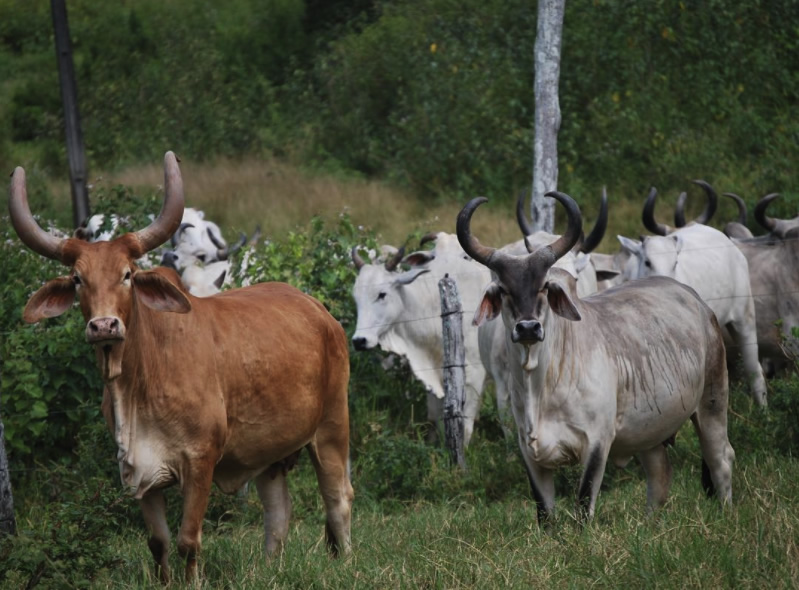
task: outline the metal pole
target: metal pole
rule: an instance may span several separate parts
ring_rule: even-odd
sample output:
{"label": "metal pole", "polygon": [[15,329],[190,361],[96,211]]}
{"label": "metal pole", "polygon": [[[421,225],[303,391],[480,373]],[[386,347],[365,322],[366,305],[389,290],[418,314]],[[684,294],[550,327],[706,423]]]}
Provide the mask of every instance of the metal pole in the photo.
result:
{"label": "metal pole", "polygon": [[51,0],[51,7],[55,38],[56,53],[64,114],[66,143],[70,175],[73,210],[73,224],[76,229],[83,221],[89,217],[89,207],[86,177],[87,177],[85,152],[79,116],[76,87],[65,0]]}

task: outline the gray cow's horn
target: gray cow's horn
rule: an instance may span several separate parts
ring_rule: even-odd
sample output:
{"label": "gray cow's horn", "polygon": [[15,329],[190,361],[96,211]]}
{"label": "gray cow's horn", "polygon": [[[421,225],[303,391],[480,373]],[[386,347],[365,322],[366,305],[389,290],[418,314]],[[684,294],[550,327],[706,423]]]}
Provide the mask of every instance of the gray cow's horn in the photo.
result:
{"label": "gray cow's horn", "polygon": [[[714,215],[718,205],[718,198],[716,192],[710,184],[702,180],[693,180],[692,182],[698,185],[704,190],[707,197],[707,202],[704,211],[693,221],[698,224],[707,224]],[[683,192],[679,196],[675,208],[674,220],[676,228],[680,228],[686,225],[684,209],[687,198],[687,193]]]}
{"label": "gray cow's horn", "polygon": [[652,187],[646,199],[642,216],[642,222],[647,229],[654,234],[665,236],[672,230],[668,226],[656,222],[654,218],[654,211],[657,194],[656,188]]}
{"label": "gray cow's horn", "polygon": [[775,232],[778,227],[778,219],[773,218],[766,215],[766,211],[770,203],[779,197],[779,193],[770,193],[759,200],[754,209],[754,216],[759,225],[771,232]]}
{"label": "gray cow's horn", "polygon": [[585,254],[592,252],[601,242],[604,236],[608,222],[608,200],[606,188],[603,185],[602,195],[598,217],[592,230],[587,237],[583,240],[579,246],[579,251]]}
{"label": "gray cow's horn", "polygon": [[723,195],[731,199],[736,203],[738,210],[738,218],[736,221],[742,225],[746,225],[747,221],[747,212],[746,205],[743,199],[738,195],[734,193],[723,193]]}

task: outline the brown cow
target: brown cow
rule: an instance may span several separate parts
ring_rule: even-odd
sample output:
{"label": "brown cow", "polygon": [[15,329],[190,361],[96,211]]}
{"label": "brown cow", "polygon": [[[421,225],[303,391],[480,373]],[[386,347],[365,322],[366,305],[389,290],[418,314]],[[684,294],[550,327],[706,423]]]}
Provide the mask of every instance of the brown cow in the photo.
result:
{"label": "brown cow", "polygon": [[264,509],[265,549],[268,556],[280,548],[287,534],[291,505],[285,477],[303,446],[309,450],[327,513],[327,543],[333,554],[349,553],[352,492],[348,470],[349,421],[347,400],[349,373],[348,345],[343,329],[317,300],[284,283],[266,283],[228,291],[209,298],[195,298],[182,287],[178,275],[170,269],[138,270],[135,261],[170,238],[179,225],[184,207],[182,180],[175,155],[165,153],[165,199],[159,216],[146,228],[107,242],[88,243],[74,238],[59,239],[41,229],[31,215],[27,199],[24,169],[17,167],[12,177],[9,207],[13,227],[28,248],[71,267],[70,275],[50,280],[31,297],[24,311],[25,322],[61,315],[71,307],[76,294],[86,323],[86,340],[94,346],[105,385],[103,410],[117,444],[121,479],[139,501],[150,534],[149,545],[164,583],[169,580],[168,561],[169,534],[162,488],[178,483],[183,495],[183,515],[178,538],[178,552],[186,561],[186,578],[195,578],[203,518],[213,480],[226,493],[232,493],[253,477]]}

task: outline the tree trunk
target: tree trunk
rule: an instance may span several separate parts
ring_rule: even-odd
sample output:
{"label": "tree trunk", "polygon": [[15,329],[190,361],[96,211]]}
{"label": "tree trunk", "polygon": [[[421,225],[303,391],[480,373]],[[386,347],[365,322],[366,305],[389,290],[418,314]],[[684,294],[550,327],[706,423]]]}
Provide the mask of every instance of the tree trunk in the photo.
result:
{"label": "tree trunk", "polygon": [[563,20],[565,9],[565,0],[539,0],[538,5],[537,33],[535,47],[535,119],[533,180],[531,206],[531,215],[535,230],[554,231],[554,200],[544,198],[546,192],[557,189],[558,171],[557,136],[561,121],[558,93]]}
{"label": "tree trunk", "polygon": [[4,426],[0,417],[0,537],[9,534],[14,534],[16,529],[15,517],[13,503],[8,462],[4,444]]}

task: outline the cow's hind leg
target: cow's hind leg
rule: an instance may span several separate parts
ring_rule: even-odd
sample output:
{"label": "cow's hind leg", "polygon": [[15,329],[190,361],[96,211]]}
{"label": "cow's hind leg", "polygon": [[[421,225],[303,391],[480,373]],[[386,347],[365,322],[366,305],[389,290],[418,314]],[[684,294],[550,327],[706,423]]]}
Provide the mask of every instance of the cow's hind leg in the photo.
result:
{"label": "cow's hind leg", "polygon": [[350,528],[352,503],[354,495],[349,476],[349,456],[348,429],[341,429],[339,425],[327,429],[321,426],[314,441],[307,446],[315,471],[326,511],[326,536],[328,548],[334,556],[347,555],[351,550]]}
{"label": "cow's hind leg", "polygon": [[272,466],[256,478],[256,485],[259,497],[263,506],[263,517],[265,537],[265,552],[268,557],[281,550],[288,534],[291,511],[291,501],[288,490],[286,472],[279,463]]}
{"label": "cow's hind leg", "polygon": [[638,457],[645,472],[647,485],[647,508],[650,513],[662,506],[666,503],[672,479],[672,467],[668,458],[666,447],[661,444],[652,449],[638,453]]}
{"label": "cow's hind leg", "polygon": [[159,579],[164,583],[169,583],[169,573],[168,558],[170,538],[170,533],[166,518],[166,504],[164,495],[162,490],[151,490],[145,494],[139,502],[143,517],[149,533],[148,546],[156,563]]}
{"label": "cow's hind leg", "polygon": [[745,375],[749,384],[750,394],[757,405],[763,407],[767,406],[767,387],[764,372],[758,357],[758,347],[754,309],[751,309],[751,316],[739,322],[731,322],[726,326],[742,356]]}
{"label": "cow's hind leg", "polygon": [[702,477],[705,490],[710,496],[714,491],[723,504],[732,503],[732,466],[735,455],[727,434],[728,383],[725,365],[724,370],[715,372],[711,370],[706,378],[704,391],[696,411],[691,418],[700,441],[703,462]]}

